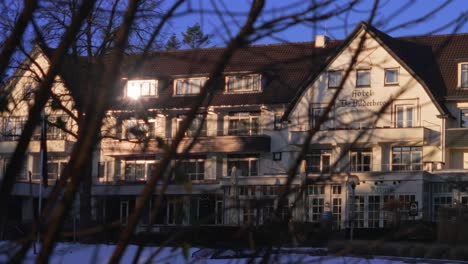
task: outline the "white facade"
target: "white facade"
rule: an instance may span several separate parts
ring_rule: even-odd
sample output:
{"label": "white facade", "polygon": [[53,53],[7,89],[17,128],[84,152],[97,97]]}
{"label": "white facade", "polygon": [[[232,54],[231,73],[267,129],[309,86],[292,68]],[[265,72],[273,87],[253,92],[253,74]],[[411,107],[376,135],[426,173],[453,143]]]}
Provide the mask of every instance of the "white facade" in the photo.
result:
{"label": "white facade", "polygon": [[[173,172],[162,175],[169,180],[156,226],[187,224],[236,225],[249,223],[260,225],[270,220],[276,211],[279,217],[299,222],[319,222],[324,212],[331,211],[336,229],[347,228],[353,214],[356,228],[383,228],[404,220],[436,220],[439,206],[451,206],[455,203],[468,204],[468,195],[464,189],[455,187],[465,181],[468,164],[468,144],[449,141],[448,135],[465,135],[465,129],[460,127],[460,109],[468,109],[468,102],[453,99],[442,105],[437,101],[426,83],[371,30],[361,27],[356,30],[346,43],[325,67],[291,104],[210,106],[199,114],[204,123],[194,121],[177,151],[181,153],[191,142],[198,126],[202,126],[199,137],[187,155],[181,155],[172,161]],[[93,157],[93,215],[96,221],[104,222],[120,218],[124,224],[138,196],[157,165],[163,151],[155,138],[168,143],[176,134],[187,113],[184,109],[155,109],[148,109],[146,120],[134,118],[132,110],[112,110],[108,114],[101,134],[113,137],[104,139]],[[228,73],[226,79],[236,79],[241,85],[226,80],[226,93],[262,93],[262,74]],[[158,97],[158,80],[130,80],[125,93],[135,101],[140,97]],[[72,142],[70,134],[60,138],[48,140],[49,152],[56,153],[50,162],[58,164],[57,170],[66,163]],[[195,94],[206,75],[187,78],[176,76],[173,96],[181,97]],[[308,148],[291,180],[291,191],[281,204],[278,198],[288,180],[288,173],[305,144]],[[3,139],[0,143],[0,165],[4,166],[15,145],[14,139]],[[13,193],[18,196],[37,196],[37,185],[30,194],[26,178],[20,177]],[[34,157],[39,151],[39,142],[32,140],[24,170],[35,173]],[[29,77],[27,73],[14,85],[16,90],[23,91]],[[27,104],[20,103],[14,115],[27,117]],[[410,217],[409,208],[415,201],[418,211]],[[58,80],[53,92],[66,91]],[[39,65],[47,65],[47,60],[38,56]],[[32,205],[24,198],[23,211]],[[31,216],[23,212],[22,218],[26,221]],[[155,194],[162,190],[162,184],[158,184]],[[48,116],[64,114],[53,113],[46,109]],[[149,207],[153,205],[160,196],[155,196]],[[142,219],[142,226],[146,225],[149,219]],[[354,191],[351,187],[352,181],[357,184]],[[326,118],[321,117],[325,111],[329,111]],[[304,142],[312,132],[310,142]],[[66,126],[74,127],[70,120]],[[350,68],[350,61],[357,62]]]}

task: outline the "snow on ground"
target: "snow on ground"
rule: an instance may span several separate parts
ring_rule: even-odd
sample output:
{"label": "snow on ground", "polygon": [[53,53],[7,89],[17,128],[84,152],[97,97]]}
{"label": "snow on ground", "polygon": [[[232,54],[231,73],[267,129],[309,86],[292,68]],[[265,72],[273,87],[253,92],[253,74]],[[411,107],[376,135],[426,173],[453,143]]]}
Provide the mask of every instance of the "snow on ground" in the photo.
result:
{"label": "snow on ground", "polygon": [[[114,245],[100,244],[58,243],[50,260],[50,263],[58,264],[62,263],[66,264],[101,263],[107,263],[115,247]],[[311,256],[305,253],[303,254],[295,250],[295,254],[284,254],[272,255],[267,263],[310,263],[339,264],[377,264],[430,263],[455,263],[450,261],[442,261],[438,260],[434,262],[433,260],[424,261],[420,259],[394,259],[382,257],[367,258],[357,257],[316,256]],[[145,247],[138,263],[145,263],[148,259],[156,250],[161,249],[160,253],[149,263],[159,263],[182,264],[186,263],[215,264],[239,264],[248,262],[249,258],[223,259],[197,259],[191,255],[198,251],[198,248],[186,248],[188,249],[164,247],[162,248],[154,247]],[[131,263],[138,247],[131,244],[126,250],[121,263]],[[12,250],[7,249],[8,242],[0,242],[0,263],[6,262],[8,258],[7,254],[11,254]],[[24,263],[35,263],[35,256],[31,248]],[[257,258],[258,263],[262,258]]]}

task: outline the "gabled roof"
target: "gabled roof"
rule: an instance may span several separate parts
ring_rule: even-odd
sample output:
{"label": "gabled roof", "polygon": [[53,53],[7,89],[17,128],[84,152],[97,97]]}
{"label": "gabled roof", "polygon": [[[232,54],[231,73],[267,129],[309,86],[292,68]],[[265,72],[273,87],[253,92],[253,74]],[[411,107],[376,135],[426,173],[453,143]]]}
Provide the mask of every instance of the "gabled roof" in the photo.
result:
{"label": "gabled roof", "polygon": [[[449,112],[443,103],[447,96],[468,96],[468,90],[459,89],[456,87],[457,83],[457,61],[461,58],[468,58],[468,34],[455,34],[436,36],[422,36],[393,38],[388,35],[365,23],[361,22],[345,40],[341,44],[335,51],[333,56],[327,62],[328,65],[355,37],[363,29],[372,36],[401,64],[422,84],[428,94],[433,100],[441,113],[449,115]],[[291,102],[286,111],[283,119],[287,119],[289,115],[307,88],[308,87],[302,87]],[[321,71],[325,70],[326,66],[312,78],[317,78]]]}

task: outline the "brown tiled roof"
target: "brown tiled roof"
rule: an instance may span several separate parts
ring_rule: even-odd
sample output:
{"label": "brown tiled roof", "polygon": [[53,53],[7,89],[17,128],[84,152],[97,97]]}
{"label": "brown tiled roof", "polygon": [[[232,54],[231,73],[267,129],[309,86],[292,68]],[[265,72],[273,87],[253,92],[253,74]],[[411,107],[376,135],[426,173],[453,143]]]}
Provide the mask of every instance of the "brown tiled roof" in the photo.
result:
{"label": "brown tiled roof", "polygon": [[[300,43],[254,46],[237,50],[224,71],[226,75],[230,73],[249,72],[261,73],[263,77],[263,88],[261,92],[257,93],[229,94],[224,92],[224,84],[220,83],[211,105],[220,106],[276,104],[288,104],[294,95],[310,75],[315,75],[335,46],[333,43],[328,49],[314,49],[314,43],[308,43]],[[180,76],[203,75],[208,76],[213,66],[219,58],[224,50],[220,48],[208,49],[173,51],[152,54],[145,61],[137,75],[128,77],[128,66],[135,60],[135,56],[128,56],[122,69],[124,77],[135,78],[156,78],[163,81],[159,86],[159,98],[147,99],[147,104],[155,108],[178,108],[187,107],[194,97],[189,96],[173,96],[173,86],[171,80]]]}
{"label": "brown tiled roof", "polygon": [[[331,41],[326,49],[314,47],[314,42],[276,44],[252,46],[241,49],[236,52],[225,69],[225,74],[240,72],[260,72],[264,78],[263,90],[259,93],[231,94],[224,93],[224,85],[220,84],[211,104],[215,106],[226,106],[288,104],[292,107],[307,85],[325,67],[328,60],[340,50],[360,28],[364,27],[377,36],[400,61],[404,62],[428,90],[436,101],[441,102],[448,96],[468,96],[468,90],[457,89],[457,71],[456,67],[459,59],[468,59],[468,34],[455,34],[435,36],[425,36],[393,38],[365,23],[361,23],[345,41]],[[193,100],[193,96],[173,96],[173,89],[172,80],[181,76],[202,75],[208,76],[214,65],[224,50],[223,48],[169,51],[152,53],[146,57],[143,64],[135,75],[129,76],[131,67],[137,59],[139,55],[127,55],[121,67],[122,77],[135,78],[150,78],[159,80],[159,97],[138,101],[139,107],[161,109],[188,107]],[[78,86],[78,91],[82,90],[83,81],[90,78],[82,75],[91,72],[86,66],[77,67],[76,63],[69,61],[64,64],[63,75],[70,85]],[[131,101],[123,99],[117,108],[127,108],[131,109],[135,107]]]}

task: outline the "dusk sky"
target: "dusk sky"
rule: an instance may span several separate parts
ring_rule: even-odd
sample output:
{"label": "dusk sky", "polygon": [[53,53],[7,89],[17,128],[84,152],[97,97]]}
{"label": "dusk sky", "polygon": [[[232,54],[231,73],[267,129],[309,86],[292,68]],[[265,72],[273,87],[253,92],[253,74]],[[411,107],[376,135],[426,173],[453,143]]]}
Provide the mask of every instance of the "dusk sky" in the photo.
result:
{"label": "dusk sky", "polygon": [[[384,0],[380,2],[378,12],[374,24],[378,28],[393,36],[421,35],[430,33],[439,34],[453,33],[455,29],[454,25],[445,26],[455,19],[460,18],[458,24],[462,26],[456,32],[464,33],[468,32],[468,0],[462,0],[445,1],[439,0],[410,0],[406,1],[394,0]],[[270,43],[308,41],[313,40],[314,35],[325,33],[333,39],[344,39],[360,21],[367,20],[374,1],[370,0],[365,0],[350,11],[347,18],[343,15],[319,23],[316,32],[310,27],[302,23],[275,34],[273,38],[264,38],[255,44],[266,44]],[[166,30],[178,33],[184,31],[187,26],[199,22],[206,33],[212,34],[211,44],[217,46],[224,46],[225,41],[219,36],[226,36],[227,34],[218,16],[199,12],[195,14],[179,17],[171,21],[171,27]],[[234,18],[223,12],[223,18],[232,32],[236,32],[238,28],[233,21],[237,19],[240,25],[245,21],[246,13],[252,1],[245,0],[227,1],[209,1],[197,0],[184,5],[181,11],[192,8],[192,10],[211,9],[211,3],[216,2],[220,9],[225,8],[235,13]],[[295,1],[273,0],[267,2],[264,12],[264,20],[303,10],[308,7],[313,0],[307,1]],[[437,8],[441,8],[434,15],[421,22],[402,27],[398,27],[407,22],[423,17]],[[350,1],[338,1],[338,4]]]}

